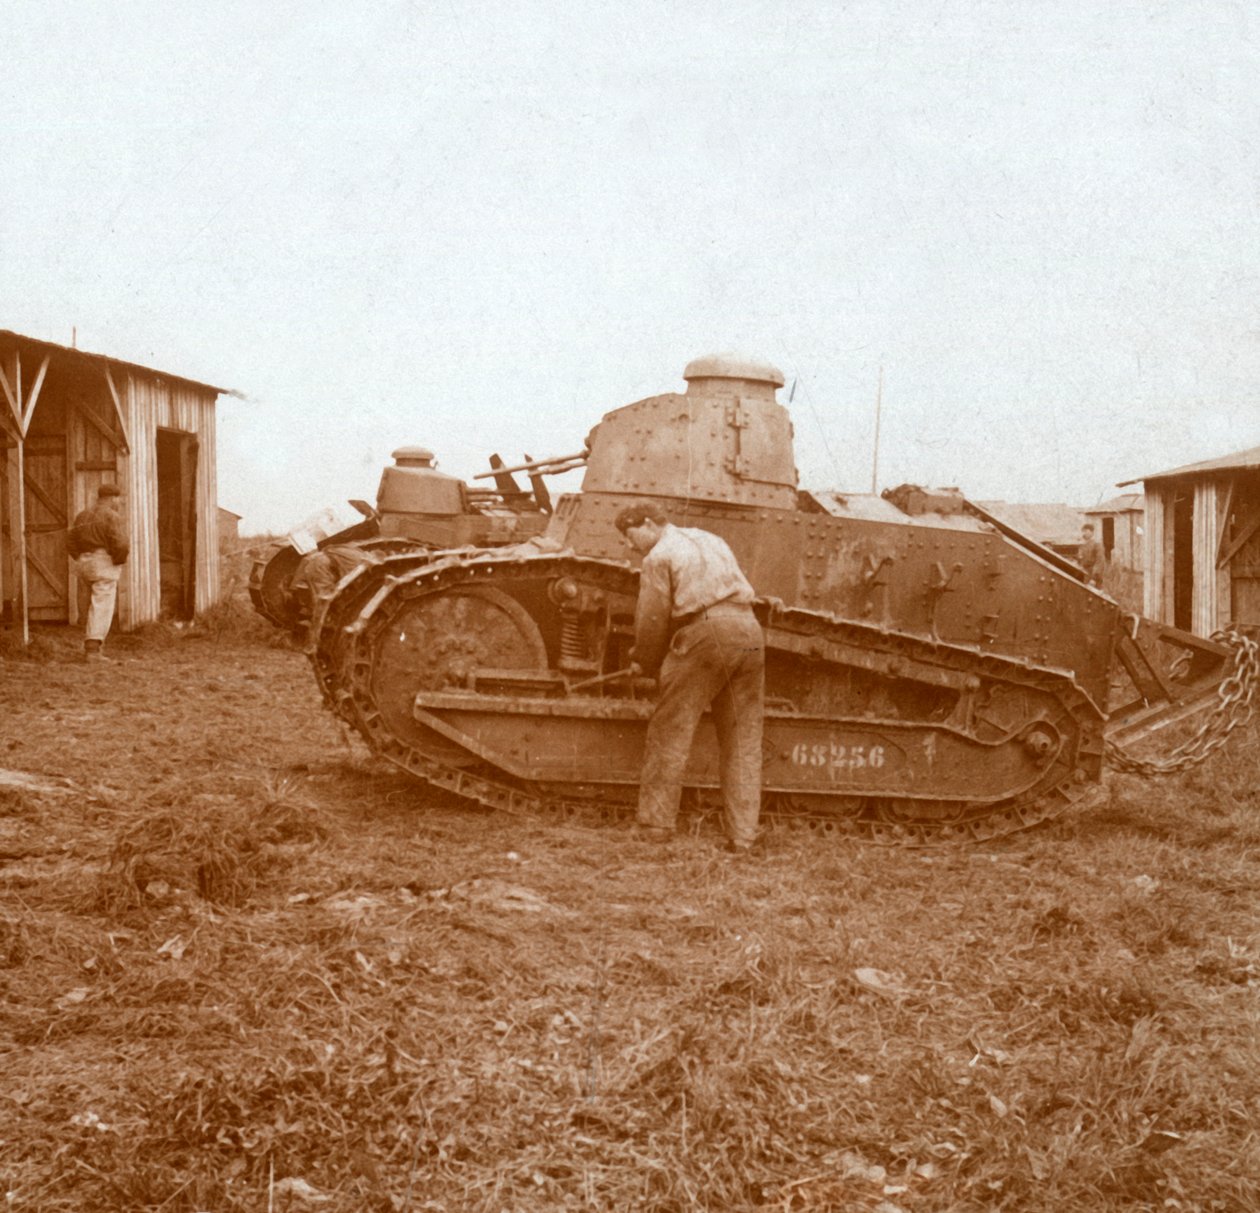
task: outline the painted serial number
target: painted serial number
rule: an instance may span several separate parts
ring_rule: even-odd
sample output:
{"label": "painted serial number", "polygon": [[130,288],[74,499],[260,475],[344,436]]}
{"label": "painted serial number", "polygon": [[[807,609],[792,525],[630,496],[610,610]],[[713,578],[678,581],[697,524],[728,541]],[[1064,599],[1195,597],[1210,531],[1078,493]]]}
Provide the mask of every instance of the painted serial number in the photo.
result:
{"label": "painted serial number", "polygon": [[886,761],[885,747],[881,745],[865,746],[861,745],[847,746],[841,744],[824,742],[812,743],[801,742],[794,745],[791,754],[792,762],[798,766],[823,767],[852,770],[866,768],[882,768]]}

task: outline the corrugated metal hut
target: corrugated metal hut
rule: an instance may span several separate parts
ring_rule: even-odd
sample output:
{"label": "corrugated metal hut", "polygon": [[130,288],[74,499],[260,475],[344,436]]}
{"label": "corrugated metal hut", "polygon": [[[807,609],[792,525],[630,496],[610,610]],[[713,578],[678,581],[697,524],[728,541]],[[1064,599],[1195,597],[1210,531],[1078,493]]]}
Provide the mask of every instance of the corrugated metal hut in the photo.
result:
{"label": "corrugated metal hut", "polygon": [[119,484],[132,546],[120,586],[116,626],[126,630],[161,616],[188,618],[216,602],[219,593],[215,421],[216,401],[225,389],[140,365],[0,330],[0,594],[6,619],[27,631],[27,621],[78,622],[79,597],[66,550],[67,529],[75,514],[95,500],[97,488],[106,481]]}
{"label": "corrugated metal hut", "polygon": [[1144,530],[1145,588],[1144,612],[1153,618],[1206,636],[1229,622],[1260,628],[1260,446],[1236,453],[1142,477],[1145,490]]}
{"label": "corrugated metal hut", "polygon": [[1109,564],[1123,570],[1140,572],[1144,566],[1143,526],[1144,503],[1143,494],[1134,492],[1116,496],[1083,511],[1095,525]]}
{"label": "corrugated metal hut", "polygon": [[979,505],[1009,526],[1063,555],[1075,556],[1080,544],[1080,531],[1084,519],[1082,511],[1074,507],[1057,503],[1036,504],[999,501],[980,501]]}

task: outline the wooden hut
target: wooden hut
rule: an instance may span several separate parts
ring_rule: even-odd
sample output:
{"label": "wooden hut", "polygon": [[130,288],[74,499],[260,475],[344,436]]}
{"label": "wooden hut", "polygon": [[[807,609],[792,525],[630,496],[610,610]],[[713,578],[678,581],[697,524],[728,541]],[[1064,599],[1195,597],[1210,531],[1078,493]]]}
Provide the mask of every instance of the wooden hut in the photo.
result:
{"label": "wooden hut", "polygon": [[1089,521],[1095,523],[1096,535],[1104,550],[1109,564],[1122,570],[1141,572],[1144,566],[1144,495],[1135,492],[1116,496],[1083,511]]}
{"label": "wooden hut", "polygon": [[78,622],[81,607],[66,546],[67,530],[76,513],[95,501],[98,487],[107,481],[119,485],[132,548],[120,584],[116,626],[126,630],[159,617],[190,618],[215,602],[219,594],[216,483],[215,405],[223,389],[158,370],[0,330],[0,594],[5,616],[27,634],[29,621]]}
{"label": "wooden hut", "polygon": [[[1153,618],[1206,636],[1230,622],[1260,628],[1260,446],[1141,478],[1145,490],[1144,533],[1145,588],[1144,612]],[[1139,482],[1135,480],[1123,482],[1120,487]]]}
{"label": "wooden hut", "polygon": [[218,510],[219,541],[221,548],[228,548],[236,544],[239,540],[239,524],[242,516],[219,505]]}

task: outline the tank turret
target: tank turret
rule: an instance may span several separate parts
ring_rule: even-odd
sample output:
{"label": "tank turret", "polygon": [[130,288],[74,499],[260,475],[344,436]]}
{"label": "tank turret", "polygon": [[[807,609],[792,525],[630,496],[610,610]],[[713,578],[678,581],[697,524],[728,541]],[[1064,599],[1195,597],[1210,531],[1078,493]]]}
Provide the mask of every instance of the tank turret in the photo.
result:
{"label": "tank turret", "polygon": [[687,501],[719,501],[729,505],[791,509],[795,502],[797,475],[793,460],[793,430],[787,410],[775,398],[775,390],[784,384],[783,374],[774,367],[729,353],[695,359],[683,371],[688,390],[644,399],[608,413],[591,432],[582,492],[675,498]]}
{"label": "tank turret", "polygon": [[[403,515],[456,516],[467,512],[467,490],[463,480],[438,471],[433,453],[426,448],[409,446],[397,449],[392,454],[395,464],[383,470],[377,493],[377,510],[380,515]],[[394,533],[404,533],[400,524]]]}

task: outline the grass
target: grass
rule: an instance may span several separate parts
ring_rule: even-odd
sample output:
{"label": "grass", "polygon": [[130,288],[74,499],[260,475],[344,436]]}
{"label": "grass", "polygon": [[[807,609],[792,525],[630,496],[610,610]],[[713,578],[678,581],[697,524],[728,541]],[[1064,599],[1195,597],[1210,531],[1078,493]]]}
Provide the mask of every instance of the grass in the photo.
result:
{"label": "grass", "polygon": [[68,778],[73,789],[0,791],[0,1051],[0,1180],[12,1210],[506,1210],[982,1211],[1248,1210],[1260,1207],[1260,985],[1260,747],[1254,725],[1208,766],[1163,783],[1116,778],[1104,809],[978,849],[932,853],[893,851],[778,831],[755,861],[721,855],[707,830],[658,848],[613,829],[485,814],[424,790],[370,760],[323,712],[301,655],[227,628],[168,643],[145,639],[107,670],[49,660],[12,663],[0,693],[6,766]]}

